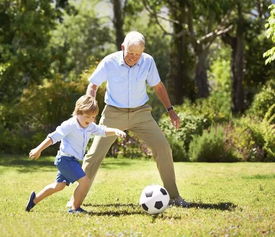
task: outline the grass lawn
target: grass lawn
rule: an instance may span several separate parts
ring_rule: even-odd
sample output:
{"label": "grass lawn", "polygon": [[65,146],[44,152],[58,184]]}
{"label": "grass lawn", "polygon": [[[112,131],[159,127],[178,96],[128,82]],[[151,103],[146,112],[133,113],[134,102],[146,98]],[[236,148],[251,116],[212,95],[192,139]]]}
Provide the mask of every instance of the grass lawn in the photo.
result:
{"label": "grass lawn", "polygon": [[178,186],[182,196],[192,203],[191,208],[169,208],[161,214],[154,216],[146,214],[138,205],[139,196],[143,188],[150,184],[161,184],[155,163],[147,160],[119,159],[106,158],[102,164],[90,193],[84,203],[84,207],[90,214],[84,214],[72,215],[67,213],[65,206],[76,185],[71,186],[41,202],[29,213],[24,211],[25,205],[31,191],[39,191],[47,184],[55,180],[56,170],[52,162],[54,157],[43,157],[36,161],[30,161],[26,157],[0,156],[0,177],[1,181],[0,196],[0,236],[6,237],[11,236],[30,237],[41,236],[68,236],[75,237],[84,236],[91,237],[104,236],[108,237],[115,236],[120,237],[129,236],[133,237],[150,236],[164,237],[191,236],[275,236],[275,163],[175,163],[176,174]]}

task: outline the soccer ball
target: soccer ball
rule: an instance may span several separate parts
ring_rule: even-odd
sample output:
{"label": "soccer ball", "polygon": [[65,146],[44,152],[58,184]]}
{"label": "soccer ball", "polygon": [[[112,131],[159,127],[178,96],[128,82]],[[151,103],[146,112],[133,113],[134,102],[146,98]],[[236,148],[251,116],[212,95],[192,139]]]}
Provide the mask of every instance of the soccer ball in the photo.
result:
{"label": "soccer ball", "polygon": [[169,194],[165,188],[159,185],[149,185],[144,188],[141,194],[139,203],[144,211],[145,211],[150,214],[157,214],[163,212],[168,206],[170,198]]}

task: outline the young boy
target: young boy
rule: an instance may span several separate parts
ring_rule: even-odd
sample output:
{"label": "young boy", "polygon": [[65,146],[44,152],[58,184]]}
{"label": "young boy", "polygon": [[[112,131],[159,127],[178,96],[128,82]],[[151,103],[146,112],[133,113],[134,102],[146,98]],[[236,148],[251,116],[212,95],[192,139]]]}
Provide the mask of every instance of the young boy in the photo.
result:
{"label": "young boy", "polygon": [[62,141],[54,163],[58,169],[56,180],[56,182],[48,185],[37,194],[33,191],[31,194],[25,210],[29,212],[34,206],[45,198],[55,193],[64,189],[66,185],[68,185],[77,181],[78,185],[75,190],[73,195],[72,206],[68,212],[70,213],[87,212],[80,207],[89,189],[89,180],[82,169],[79,160],[82,160],[84,156],[86,147],[91,135],[107,136],[111,136],[115,135],[121,137],[127,136],[124,132],[118,129],[97,125],[94,122],[99,110],[96,100],[92,97],[84,95],[77,100],[73,114],[71,118],[65,121],[59,126],[58,126],[54,132],[50,133],[42,143],[30,151],[29,156],[32,159],[38,159],[40,156],[42,151],[51,145],[59,141]]}

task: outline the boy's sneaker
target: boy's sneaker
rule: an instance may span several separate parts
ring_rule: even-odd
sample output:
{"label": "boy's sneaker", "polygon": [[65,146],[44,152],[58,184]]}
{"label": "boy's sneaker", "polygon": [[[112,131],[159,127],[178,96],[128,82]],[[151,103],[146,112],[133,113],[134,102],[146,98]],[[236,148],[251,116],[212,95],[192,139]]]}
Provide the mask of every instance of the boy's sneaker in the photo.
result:
{"label": "boy's sneaker", "polygon": [[33,201],[34,200],[36,196],[35,192],[32,192],[29,198],[29,200],[26,206],[25,211],[29,211],[28,212],[36,205]]}
{"label": "boy's sneaker", "polygon": [[72,213],[70,214],[77,213],[89,213],[87,211],[79,207],[80,208],[75,209],[71,209],[71,207],[68,211],[68,213]]}
{"label": "boy's sneaker", "polygon": [[190,207],[190,203],[186,202],[182,197],[178,196],[177,198],[171,199],[170,198],[169,205],[170,206],[183,207],[187,208]]}

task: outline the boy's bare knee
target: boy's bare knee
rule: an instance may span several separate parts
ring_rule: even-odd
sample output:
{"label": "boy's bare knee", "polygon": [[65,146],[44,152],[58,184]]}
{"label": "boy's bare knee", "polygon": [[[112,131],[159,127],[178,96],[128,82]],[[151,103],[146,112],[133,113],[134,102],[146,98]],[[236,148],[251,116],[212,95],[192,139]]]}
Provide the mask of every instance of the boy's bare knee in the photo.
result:
{"label": "boy's bare knee", "polygon": [[60,191],[64,189],[66,185],[66,183],[56,183],[54,188],[56,191]]}

